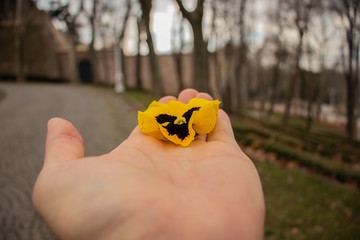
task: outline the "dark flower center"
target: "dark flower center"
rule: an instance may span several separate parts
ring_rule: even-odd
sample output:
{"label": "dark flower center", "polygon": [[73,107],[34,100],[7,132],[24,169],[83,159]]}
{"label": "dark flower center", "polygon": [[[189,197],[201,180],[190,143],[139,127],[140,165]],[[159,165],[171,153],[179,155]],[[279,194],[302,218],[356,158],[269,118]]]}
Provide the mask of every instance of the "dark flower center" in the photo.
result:
{"label": "dark flower center", "polygon": [[[188,135],[189,137],[189,128],[188,124],[191,117],[194,111],[198,111],[201,107],[195,107],[190,109],[181,116],[185,118],[186,122],[180,121],[180,122],[175,120],[179,119],[175,116],[173,116],[165,114],[161,114],[155,117],[157,122],[162,125],[162,127],[166,129],[170,136],[171,135],[176,135],[179,139],[184,140]],[[165,126],[163,124],[165,123],[169,123]]]}

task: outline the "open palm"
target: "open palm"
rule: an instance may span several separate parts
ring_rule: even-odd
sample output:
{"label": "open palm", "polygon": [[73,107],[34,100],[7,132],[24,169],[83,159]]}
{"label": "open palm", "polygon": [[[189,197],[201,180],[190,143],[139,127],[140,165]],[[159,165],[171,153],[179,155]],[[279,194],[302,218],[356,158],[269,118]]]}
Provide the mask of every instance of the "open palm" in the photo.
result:
{"label": "open palm", "polygon": [[[143,134],[137,127],[125,141],[110,153],[97,157],[84,158],[84,151],[81,136],[69,122],[61,119],[53,119],[49,121],[45,163],[34,188],[34,205],[55,233],[62,239],[261,239],[263,234],[264,206],[261,186],[256,169],[252,163],[240,149],[234,139],[229,119],[225,113],[220,109],[216,126],[212,133],[200,136],[188,147],[180,147],[168,142],[164,142]],[[212,99],[209,95],[186,89],[179,95],[178,100],[185,102],[194,97]],[[159,101],[165,102],[176,98],[166,97]]]}

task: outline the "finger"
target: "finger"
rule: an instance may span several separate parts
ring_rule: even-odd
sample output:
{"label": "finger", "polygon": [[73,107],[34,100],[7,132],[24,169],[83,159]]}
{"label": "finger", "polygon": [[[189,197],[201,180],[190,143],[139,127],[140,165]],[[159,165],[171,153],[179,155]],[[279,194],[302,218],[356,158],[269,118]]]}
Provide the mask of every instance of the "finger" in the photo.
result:
{"label": "finger", "polygon": [[198,94],[198,91],[197,91],[193,89],[186,89],[181,92],[180,93],[178,97],[178,100],[182,102],[187,103]]}
{"label": "finger", "polygon": [[221,109],[219,109],[219,113],[215,127],[212,132],[208,134],[207,141],[219,141],[231,144],[233,144],[237,146],[237,142],[236,142],[231,124],[230,120],[227,114]]}
{"label": "finger", "polygon": [[198,93],[195,97],[197,98],[204,99],[211,101],[213,100],[212,96],[207,93],[202,92]]}
{"label": "finger", "polygon": [[75,159],[83,158],[85,153],[83,140],[80,134],[71,123],[63,119],[59,118],[51,118],[48,123],[48,129],[46,142],[45,159],[45,164],[58,163]]}
{"label": "finger", "polygon": [[166,97],[162,97],[159,101],[161,103],[167,103],[172,100],[176,100],[177,99],[173,96],[164,96]]}

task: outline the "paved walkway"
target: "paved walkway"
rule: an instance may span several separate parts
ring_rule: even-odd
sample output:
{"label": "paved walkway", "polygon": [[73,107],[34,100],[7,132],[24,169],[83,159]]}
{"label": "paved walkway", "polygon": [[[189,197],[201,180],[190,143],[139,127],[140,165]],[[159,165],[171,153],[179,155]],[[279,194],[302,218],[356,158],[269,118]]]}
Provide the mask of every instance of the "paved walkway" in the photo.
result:
{"label": "paved walkway", "polygon": [[32,205],[32,188],[37,175],[42,165],[46,132],[46,122],[52,117],[61,117],[71,121],[83,136],[85,143],[86,155],[99,155],[110,151],[126,138],[136,124],[136,116],[137,112],[132,102],[122,95],[114,93],[112,90],[87,86],[54,85],[46,84],[16,84],[0,83],[0,90],[4,97],[0,97],[0,240],[4,239],[9,240],[17,239],[26,240],[48,240],[55,239],[44,223],[34,211]]}

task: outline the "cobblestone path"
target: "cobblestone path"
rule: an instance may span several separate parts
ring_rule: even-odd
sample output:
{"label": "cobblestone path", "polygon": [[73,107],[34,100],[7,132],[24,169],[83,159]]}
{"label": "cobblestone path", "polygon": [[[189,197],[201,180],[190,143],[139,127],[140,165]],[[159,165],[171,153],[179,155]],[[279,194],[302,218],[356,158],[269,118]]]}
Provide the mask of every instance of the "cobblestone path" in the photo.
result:
{"label": "cobblestone path", "polygon": [[35,212],[32,205],[32,188],[37,175],[41,168],[43,160],[47,121],[52,117],[61,117],[71,121],[83,136],[85,143],[86,155],[99,155],[110,151],[126,138],[136,124],[136,109],[131,101],[122,95],[114,93],[112,90],[88,86],[53,85],[49,84],[18,84],[0,83],[1,96],[0,101],[0,240],[14,240],[18,239],[25,240],[48,240],[55,239],[45,224]]}

